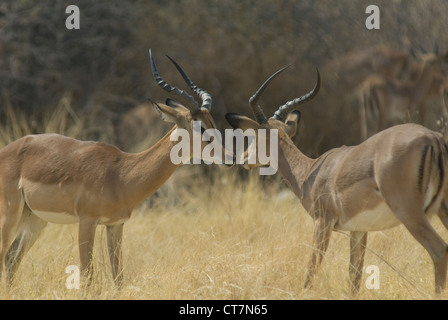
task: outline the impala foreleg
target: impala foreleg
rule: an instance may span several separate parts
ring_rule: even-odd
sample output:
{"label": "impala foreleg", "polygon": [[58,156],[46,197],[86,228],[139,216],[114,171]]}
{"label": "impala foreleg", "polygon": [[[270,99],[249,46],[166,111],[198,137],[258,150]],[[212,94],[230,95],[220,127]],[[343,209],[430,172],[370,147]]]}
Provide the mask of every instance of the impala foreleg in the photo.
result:
{"label": "impala foreleg", "polygon": [[351,232],[350,245],[350,256],[349,275],[351,286],[351,290],[353,295],[355,295],[359,292],[362,274],[363,265],[366,246],[367,240],[367,232],[355,231]]}
{"label": "impala foreleg", "polygon": [[320,265],[327,250],[331,235],[334,226],[334,222],[324,217],[322,217],[315,220],[315,224],[313,238],[313,250],[309,264],[306,278],[304,287],[307,288],[311,285],[312,280]]}
{"label": "impala foreleg", "polygon": [[6,264],[7,253],[11,244],[16,237],[17,229],[21,219],[24,203],[19,193],[12,196],[7,199],[0,199],[0,222],[1,230],[0,261],[0,277],[2,273],[3,268]]}
{"label": "impala foreleg", "polygon": [[442,202],[441,208],[438,213],[438,215],[442,223],[447,230],[448,228],[448,205],[446,204],[446,200]]}
{"label": "impala foreleg", "polygon": [[123,280],[122,257],[122,249],[121,251],[122,244],[123,224],[118,224],[120,225],[107,226],[107,238],[108,250],[112,271],[113,278],[117,286],[121,288]]}
{"label": "impala foreleg", "polygon": [[93,268],[92,260],[94,240],[97,223],[98,221],[94,219],[87,217],[81,217],[79,223],[79,249],[81,269],[81,273],[83,277],[87,280],[87,285],[90,285],[92,280]]}
{"label": "impala foreleg", "polygon": [[367,139],[367,133],[368,135],[367,128],[367,118],[366,114],[367,112],[366,108],[367,108],[366,104],[367,94],[363,92],[359,94],[359,116],[360,124],[361,140],[364,141]]}

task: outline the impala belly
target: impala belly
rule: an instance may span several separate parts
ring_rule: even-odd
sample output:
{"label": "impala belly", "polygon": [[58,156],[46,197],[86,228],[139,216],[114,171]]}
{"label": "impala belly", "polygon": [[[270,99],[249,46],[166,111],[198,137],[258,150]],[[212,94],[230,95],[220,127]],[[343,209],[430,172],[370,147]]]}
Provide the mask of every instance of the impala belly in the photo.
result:
{"label": "impala belly", "polygon": [[21,189],[26,204],[36,216],[50,223],[65,224],[76,223],[80,221],[75,213],[75,202],[76,188],[69,185],[47,185],[34,182],[24,179],[20,179],[19,188]]}
{"label": "impala belly", "polygon": [[68,224],[77,223],[80,221],[77,217],[64,212],[60,213],[52,212],[48,212],[33,210],[32,208],[32,212],[41,219],[51,223],[62,224]]}
{"label": "impala belly", "polygon": [[381,202],[378,206],[372,209],[366,210],[359,213],[353,217],[348,220],[344,221],[339,220],[334,229],[342,230],[353,231],[376,231],[388,229],[396,226],[400,224],[400,222],[395,216],[388,205],[384,202]]}
{"label": "impala belly", "polygon": [[[44,184],[21,178],[18,187],[21,189],[25,203],[36,216],[48,222],[59,224],[70,224],[79,222],[79,215],[88,215],[98,218],[98,223],[109,225],[121,224],[129,219],[132,208],[128,207],[107,207],[108,203],[102,196],[90,190],[82,184],[77,185],[72,183]],[[91,211],[82,211],[87,207]],[[103,215],[106,211],[107,215]]]}

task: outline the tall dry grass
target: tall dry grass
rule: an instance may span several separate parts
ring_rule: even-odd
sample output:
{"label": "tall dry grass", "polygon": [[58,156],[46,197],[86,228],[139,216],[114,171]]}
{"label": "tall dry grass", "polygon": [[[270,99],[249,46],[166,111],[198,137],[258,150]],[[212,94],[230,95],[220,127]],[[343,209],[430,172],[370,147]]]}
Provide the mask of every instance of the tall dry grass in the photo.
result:
{"label": "tall dry grass", "polygon": [[[125,280],[123,289],[117,290],[112,281],[106,248],[104,227],[98,227],[94,253],[94,280],[90,290],[67,289],[66,280],[69,274],[64,273],[68,265],[78,265],[77,225],[49,225],[24,260],[18,271],[14,284],[9,289],[2,285],[0,291],[0,298],[7,299],[351,299],[348,282],[349,238],[344,234],[334,233],[327,254],[311,288],[303,289],[307,263],[312,250],[311,241],[313,223],[293,196],[283,193],[277,196],[282,184],[264,186],[255,173],[246,182],[241,183],[234,169],[220,172],[217,168],[215,183],[211,187],[206,180],[197,181],[189,190],[180,188],[175,195],[183,201],[174,206],[160,198],[153,208],[141,206],[125,225],[123,247]],[[365,264],[378,266],[380,273],[380,286],[378,290],[368,289],[363,285],[358,299],[447,299],[448,293],[434,296],[432,263],[424,250],[403,227],[383,232],[371,232]],[[446,238],[447,234],[438,223],[437,227]]]}
{"label": "tall dry grass", "polygon": [[[170,180],[149,207],[149,202],[143,203],[125,225],[123,242],[124,286],[120,291],[113,284],[107,252],[104,227],[98,226],[94,250],[94,279],[90,289],[68,289],[65,282],[70,275],[65,272],[68,266],[79,264],[77,240],[77,225],[49,225],[23,260],[11,287],[7,287],[3,280],[0,286],[0,299],[351,299],[348,281],[349,251],[349,239],[346,233],[333,233],[327,254],[311,288],[303,289],[308,260],[312,251],[313,223],[298,201],[285,187],[281,179],[263,179],[254,171],[242,180],[239,167],[226,169],[214,168],[211,174],[203,175],[199,166],[182,166]],[[364,285],[367,275],[363,275],[363,284],[358,299],[448,299],[447,291],[438,296],[434,295],[433,267],[428,255],[402,226],[388,231],[370,233],[364,266],[374,265],[379,268],[380,289],[369,289]],[[82,137],[83,120],[72,121],[78,116],[70,113],[70,101],[61,102],[53,115],[49,115],[41,128],[42,132],[55,131]],[[11,127],[2,129],[2,144],[12,139],[12,134],[25,134],[29,125],[24,116],[13,112],[10,108]],[[435,219],[433,224],[446,240],[448,233]],[[71,119],[65,126],[65,118]]]}
{"label": "tall dry grass", "polygon": [[38,133],[58,133],[77,138],[86,138],[83,134],[85,128],[83,119],[78,116],[71,107],[71,100],[69,95],[64,95],[53,109],[47,109],[42,116],[42,120],[38,121],[27,113],[16,109],[11,103],[9,95],[4,94],[3,104],[6,121],[0,127],[0,148],[9,143],[26,135]]}

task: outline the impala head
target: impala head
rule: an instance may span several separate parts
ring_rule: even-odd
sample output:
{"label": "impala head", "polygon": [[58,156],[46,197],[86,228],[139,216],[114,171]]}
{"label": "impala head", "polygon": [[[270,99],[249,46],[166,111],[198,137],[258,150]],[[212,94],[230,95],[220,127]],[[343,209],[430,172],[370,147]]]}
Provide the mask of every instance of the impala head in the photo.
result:
{"label": "impala head", "polygon": [[[163,80],[158,72],[150,49],[149,51],[152,73],[159,86],[169,94],[172,98],[167,98],[165,104],[160,104],[152,102],[159,116],[165,121],[172,123],[176,125],[176,130],[181,129],[185,130],[190,138],[190,158],[197,155],[192,155],[195,148],[193,145],[194,141],[195,133],[202,136],[207,129],[216,129],[216,125],[210,111],[212,103],[211,95],[204,90],[196,86],[188,77],[176,61],[170,57],[167,56],[177,69],[187,84],[193,92],[197,94],[201,101],[201,105],[191,96],[184,91],[172,86]],[[201,152],[199,156],[202,160],[216,163],[218,159],[223,159],[224,163],[224,156],[233,157],[230,153],[226,151],[219,136],[211,134],[212,137],[205,135],[209,141],[204,141],[197,139],[201,144],[200,148]],[[204,148],[213,143],[216,147],[214,150],[214,154],[211,156],[202,152]],[[215,153],[222,153],[218,155]]]}
{"label": "impala head", "polygon": [[417,53],[413,50],[411,50],[411,54],[416,58],[421,61],[421,65],[422,67],[432,71],[437,76],[444,77],[443,73],[446,66],[448,62],[448,52],[442,53],[439,50],[438,46],[435,43],[434,47],[433,52],[428,52],[422,49]]}
{"label": "impala head", "polygon": [[[278,108],[276,112],[269,119],[265,116],[263,111],[258,102],[262,94],[272,80],[279,74],[290,66],[286,66],[269,77],[249,100],[250,106],[254,114],[255,120],[245,116],[233,113],[226,114],[226,119],[233,128],[238,128],[243,130],[252,129],[257,136],[257,140],[262,139],[266,140],[257,142],[263,144],[267,147],[267,153],[270,153],[272,147],[278,147],[278,145],[269,141],[271,136],[270,131],[275,129],[278,135],[272,135],[279,140],[283,138],[291,138],[295,135],[298,123],[301,116],[300,111],[295,109],[301,105],[313,99],[317,94],[320,88],[321,80],[319,71],[317,69],[317,81],[315,87],[308,93],[300,97],[287,102]],[[244,166],[249,169],[260,166],[259,160],[254,164],[248,164]],[[267,134],[259,135],[260,129],[265,129]],[[245,164],[248,158],[247,149],[244,156]]]}
{"label": "impala head", "polygon": [[443,77],[443,71],[445,67],[448,62],[448,54],[426,54],[422,59],[423,66],[432,70],[434,71],[437,76]]}

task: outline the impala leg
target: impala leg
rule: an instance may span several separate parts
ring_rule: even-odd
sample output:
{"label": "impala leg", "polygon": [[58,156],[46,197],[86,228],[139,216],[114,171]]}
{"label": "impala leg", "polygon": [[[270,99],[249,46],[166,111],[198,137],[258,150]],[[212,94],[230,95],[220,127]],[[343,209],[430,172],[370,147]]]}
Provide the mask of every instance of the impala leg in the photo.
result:
{"label": "impala leg", "polygon": [[92,263],[93,247],[96,228],[97,224],[97,220],[85,217],[80,219],[79,226],[79,249],[81,268],[81,274],[85,277],[87,281],[87,285],[90,285],[92,280],[93,267]]}
{"label": "impala leg", "polygon": [[426,109],[427,109],[425,104],[421,103],[418,107],[419,116],[420,120],[420,123],[423,125],[425,125],[426,115]]}
{"label": "impala leg", "polygon": [[375,89],[371,94],[371,99],[372,109],[377,111],[378,121],[377,133],[387,128],[387,123],[389,118],[388,114],[389,110],[385,108],[390,106],[388,101],[387,96],[382,89]]}
{"label": "impala leg", "polygon": [[2,275],[3,268],[6,264],[6,259],[8,250],[16,235],[18,225],[19,225],[23,209],[23,203],[20,197],[15,198],[17,199],[9,199],[9,201],[4,199],[0,199],[0,222],[1,230],[0,261],[0,276]]}
{"label": "impala leg", "polygon": [[32,213],[26,205],[24,211],[22,215],[22,220],[19,227],[20,231],[15,239],[11,245],[6,255],[6,267],[8,282],[10,284],[12,283],[14,275],[22,259],[25,254],[32,246],[35,242],[39,236],[42,230],[47,224],[47,222],[39,218]]}
{"label": "impala leg", "polygon": [[107,238],[108,250],[112,271],[113,278],[117,287],[121,288],[123,280],[122,257],[122,249],[121,251],[122,244],[123,224],[118,225],[107,226]]}
{"label": "impala leg", "polygon": [[310,259],[304,287],[307,288],[311,285],[312,280],[320,265],[327,249],[331,235],[331,233],[333,230],[334,224],[324,218],[320,218],[315,221],[315,224],[313,238],[313,247],[314,249]]}
{"label": "impala leg", "polygon": [[362,141],[365,141],[367,138],[367,126],[366,107],[367,109],[366,102],[367,104],[365,94],[360,94],[359,101],[360,101],[359,114],[360,125],[361,137]]}
{"label": "impala leg", "polygon": [[353,295],[355,295],[359,292],[362,274],[363,265],[366,246],[367,240],[367,232],[355,231],[351,232],[350,245],[350,258],[349,275],[351,286],[351,290]]}
{"label": "impala leg", "polygon": [[409,213],[407,216],[399,214],[397,216],[418,242],[426,249],[434,263],[435,281],[435,289],[438,294],[443,288],[444,290],[446,284],[446,280],[448,257],[448,248],[446,244],[433,228],[424,214],[420,213],[421,214],[414,214],[412,219],[409,218]]}
{"label": "impala leg", "polygon": [[10,285],[12,284],[15,273],[20,262],[24,254],[24,245],[27,240],[26,238],[27,236],[25,231],[18,233],[18,234],[13,242],[9,248],[5,256],[5,267],[7,280],[7,284]]}
{"label": "impala leg", "polygon": [[448,228],[448,207],[446,203],[444,202],[443,201],[441,208],[438,213],[438,215],[442,223],[447,230]]}
{"label": "impala leg", "polygon": [[379,109],[378,118],[378,127],[377,132],[379,132],[387,128],[388,124],[388,115],[386,110],[383,109],[385,108],[381,106],[377,109]]}

